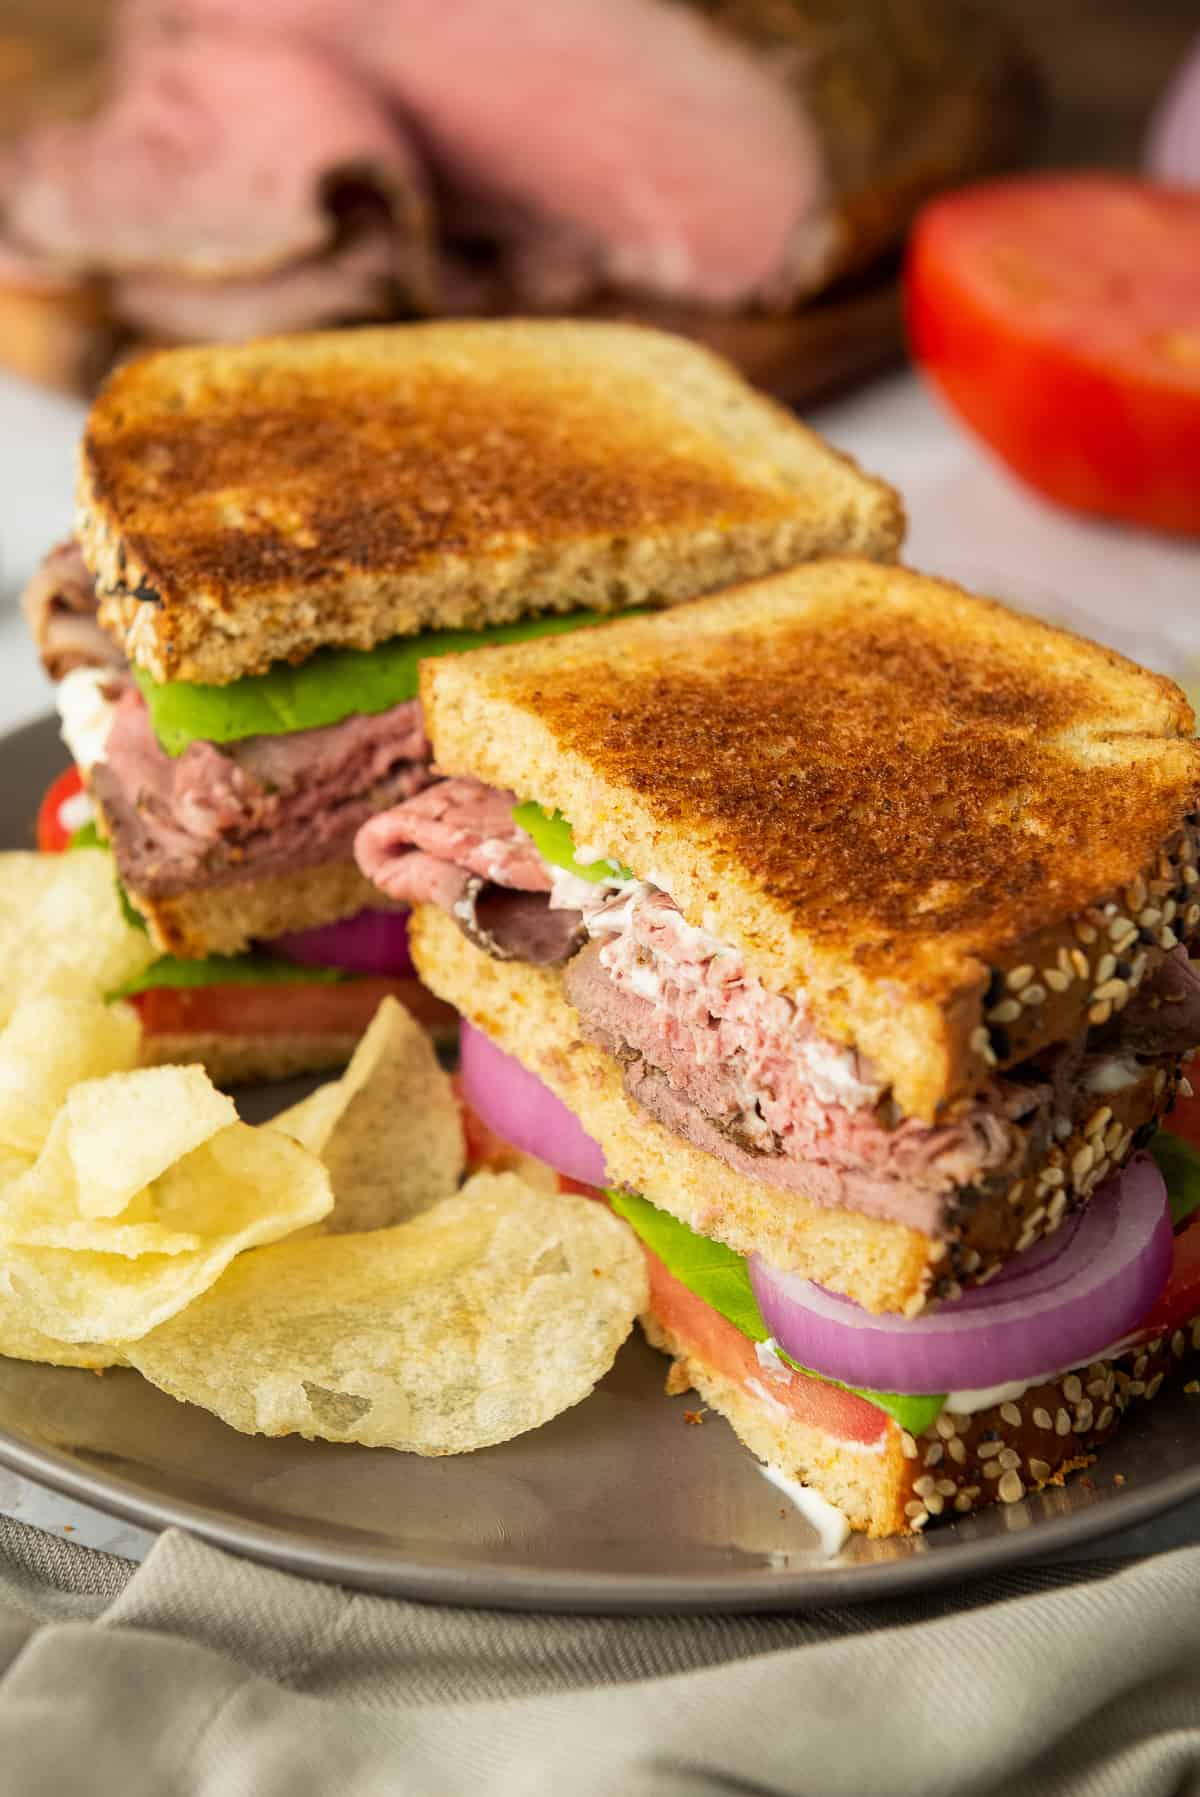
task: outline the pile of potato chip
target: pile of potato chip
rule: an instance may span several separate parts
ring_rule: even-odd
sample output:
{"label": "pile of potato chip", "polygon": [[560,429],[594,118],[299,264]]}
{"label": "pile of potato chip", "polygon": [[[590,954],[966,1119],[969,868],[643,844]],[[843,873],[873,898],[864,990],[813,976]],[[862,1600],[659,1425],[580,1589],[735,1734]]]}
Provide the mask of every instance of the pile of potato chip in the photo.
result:
{"label": "pile of potato chip", "polygon": [[104,997],[153,957],[146,936],[124,919],[106,853],[82,851],[62,856],[0,855],[0,1354],[73,1367],[131,1366],[174,1397],[203,1406],[243,1433],[288,1434],[437,1454],[471,1451],[533,1428],[585,1397],[608,1369],[647,1297],[643,1255],[627,1228],[598,1203],[533,1185],[513,1172],[464,1174],[464,1137],[459,1104],[424,1032],[393,999],[384,1000],[345,1074],[259,1129],[246,1125],[200,1067],[140,1067],[141,1030],[135,1009]]}

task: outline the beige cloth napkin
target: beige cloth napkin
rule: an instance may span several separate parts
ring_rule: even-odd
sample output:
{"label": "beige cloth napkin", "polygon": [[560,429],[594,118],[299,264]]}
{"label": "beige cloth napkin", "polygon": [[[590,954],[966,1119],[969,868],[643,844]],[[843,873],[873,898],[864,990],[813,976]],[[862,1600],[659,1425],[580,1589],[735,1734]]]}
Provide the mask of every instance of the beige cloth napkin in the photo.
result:
{"label": "beige cloth napkin", "polygon": [[0,1522],[0,1792],[11,1797],[363,1797],[679,1797],[736,1792],[803,1797],[992,1797],[1159,1797],[1200,1790],[1200,1547],[1142,1561],[1020,1571],[955,1594],[790,1617],[579,1618],[446,1609],[350,1593],[241,1562],[176,1530],[161,1537],[142,1568],[70,1545],[14,1522]]}

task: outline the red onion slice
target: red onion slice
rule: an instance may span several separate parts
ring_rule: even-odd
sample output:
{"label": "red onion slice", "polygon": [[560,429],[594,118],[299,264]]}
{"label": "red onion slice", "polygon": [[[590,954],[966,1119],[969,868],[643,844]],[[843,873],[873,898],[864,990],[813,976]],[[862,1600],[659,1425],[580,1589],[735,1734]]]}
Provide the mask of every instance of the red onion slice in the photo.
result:
{"label": "red onion slice", "polygon": [[301,964],[334,967],[350,973],[411,977],[414,969],[409,950],[407,912],[391,912],[365,909],[350,918],[308,930],[285,934],[263,944],[270,953]]}
{"label": "red onion slice", "polygon": [[497,1135],[524,1152],[536,1156],[567,1177],[585,1185],[602,1186],[607,1182],[602,1152],[571,1111],[532,1073],[464,1019],[460,1025],[460,1074],[464,1098],[485,1124]]}
{"label": "red onion slice", "polygon": [[1058,1250],[1056,1236],[1014,1259],[1000,1277],[925,1317],[873,1316],[850,1301],[797,1276],[770,1268],[756,1255],[749,1261],[751,1280],[766,1326],[781,1348],[801,1365],[851,1385],[911,1394],[986,1388],[1062,1370],[1087,1361],[1130,1331],[1158,1300],[1171,1274],[1173,1238],[1164,1180],[1149,1155],[1137,1154],[1118,1178],[1108,1181],[1061,1233],[1066,1245]]}

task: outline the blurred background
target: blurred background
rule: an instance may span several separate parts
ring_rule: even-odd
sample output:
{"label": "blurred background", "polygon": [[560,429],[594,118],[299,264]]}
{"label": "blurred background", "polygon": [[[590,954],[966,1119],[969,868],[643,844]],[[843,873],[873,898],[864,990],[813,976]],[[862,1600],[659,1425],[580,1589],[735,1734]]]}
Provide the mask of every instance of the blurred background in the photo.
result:
{"label": "blurred background", "polygon": [[[1200,11],[1193,0],[613,0],[259,0],[0,0],[0,719],[35,714],[43,703],[14,600],[49,544],[69,532],[72,450],[88,395],[114,361],[155,345],[422,316],[543,312],[642,319],[706,340],[902,490],[911,512],[910,560],[1072,619],[1155,662],[1186,671],[1200,650],[1196,595],[1200,504]],[[977,183],[1016,179],[1001,202]]]}

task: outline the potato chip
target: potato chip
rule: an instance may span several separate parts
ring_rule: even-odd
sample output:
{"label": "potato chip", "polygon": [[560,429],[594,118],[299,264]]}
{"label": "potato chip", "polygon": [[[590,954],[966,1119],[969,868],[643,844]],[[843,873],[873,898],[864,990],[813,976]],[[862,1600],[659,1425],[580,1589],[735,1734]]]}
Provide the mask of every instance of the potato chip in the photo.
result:
{"label": "potato chip", "polygon": [[78,1190],[78,1208],[85,1217],[113,1217],[121,1213],[135,1195],[196,1148],[238,1119],[232,1099],[216,1090],[202,1066],[161,1066],[146,1068],[80,1084],[70,1091],[65,1102],[67,1149]]}
{"label": "potato chip", "polygon": [[538,1426],[583,1399],[608,1370],[648,1295],[644,1258],[635,1237],[603,1205],[579,1196],[537,1194],[511,1174],[479,1174],[458,1193],[410,1221],[385,1231],[288,1242],[241,1257],[216,1286],[172,1320],[125,1348],[132,1365],[172,1396],[207,1408],[239,1431],[386,1446],[429,1456],[465,1452],[500,1442]]}
{"label": "potato chip", "polygon": [[273,1119],[271,1126],[292,1136],[322,1159],[330,1174],[336,1204],[322,1227],[328,1233],[374,1230],[408,1220],[456,1190],[465,1168],[465,1147],[461,1115],[450,1080],[438,1064],[431,1041],[422,1028],[393,997],[381,1002],[344,1075]]}
{"label": "potato chip", "polygon": [[0,1145],[0,1204],[5,1189],[12,1181],[24,1175],[33,1164],[33,1157]]}
{"label": "potato chip", "polygon": [[141,1031],[136,1011],[126,1004],[107,1005],[95,998],[40,997],[21,1000],[0,1036],[0,1147],[37,1157],[51,1125],[72,1086],[89,1079],[134,1068],[138,1061]]}
{"label": "potato chip", "polygon": [[98,1370],[127,1364],[120,1349],[110,1345],[90,1343],[67,1343],[44,1335],[24,1324],[21,1304],[11,1300],[0,1289],[0,1356],[56,1366]]}
{"label": "potato chip", "polygon": [[[0,1273],[20,1326],[71,1343],[109,1343],[133,1339],[172,1316],[215,1282],[233,1258],[247,1248],[278,1239],[323,1217],[333,1205],[328,1174],[315,1158],[283,1135],[236,1123],[220,1131],[165,1172],[121,1217],[108,1220],[80,1216],[75,1195],[44,1180],[29,1194],[44,1163],[56,1154],[63,1165],[63,1138],[55,1127],[36,1169],[6,1192],[0,1211]],[[74,1238],[87,1246],[48,1246],[17,1237],[58,1226],[68,1240],[72,1222],[80,1226]],[[180,1234],[194,1235],[200,1244],[190,1251],[179,1244]]]}
{"label": "potato chip", "polygon": [[101,997],[147,967],[157,954],[148,934],[128,924],[115,887],[112,856],[104,850],[80,850],[68,854],[0,853],[0,1026],[6,1023],[22,998],[40,996]]}

